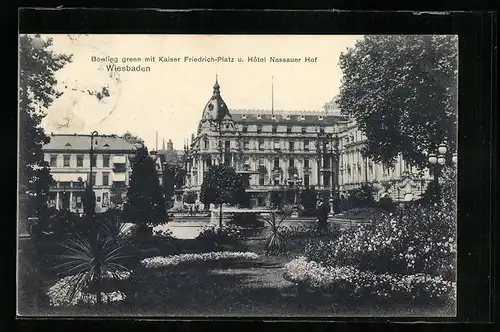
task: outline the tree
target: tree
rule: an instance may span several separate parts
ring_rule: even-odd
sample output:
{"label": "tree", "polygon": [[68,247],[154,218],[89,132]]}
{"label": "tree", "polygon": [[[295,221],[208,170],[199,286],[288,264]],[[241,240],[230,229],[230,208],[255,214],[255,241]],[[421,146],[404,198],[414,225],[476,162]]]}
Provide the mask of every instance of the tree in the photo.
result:
{"label": "tree", "polygon": [[173,168],[171,165],[167,165],[164,169],[162,175],[162,191],[167,202],[171,202],[170,201],[172,197],[175,193],[175,177]]}
{"label": "tree", "polygon": [[309,188],[307,188],[301,192],[301,202],[304,208],[304,209],[308,211],[313,209],[316,207],[317,197],[317,193],[315,189],[312,189],[308,187]]}
{"label": "tree", "polygon": [[40,125],[42,120],[46,115],[46,111],[56,98],[62,94],[54,89],[57,83],[55,73],[72,60],[70,55],[55,54],[51,49],[52,39],[43,39],[38,35],[34,36],[22,35],[20,39],[20,76],[19,80],[20,146],[19,152],[20,182],[20,199],[21,213],[42,216],[47,204],[49,189],[54,182],[50,173],[49,164],[44,159],[42,147],[51,141]]}
{"label": "tree", "polygon": [[188,203],[189,204],[194,204],[196,200],[196,193],[192,191],[191,191],[184,193],[184,199],[183,197],[184,202]]}
{"label": "tree", "polygon": [[84,215],[87,217],[93,217],[95,213],[96,202],[96,198],[95,193],[90,187],[86,187],[85,191],[84,192],[83,201]]}
{"label": "tree", "polygon": [[445,36],[417,35],[413,36],[393,35],[372,35],[358,41],[355,47],[348,50],[340,55],[340,65],[343,75],[338,102],[343,114],[352,117],[356,120],[360,130],[366,135],[367,141],[364,154],[377,162],[393,165],[399,152],[406,161],[421,169],[427,166],[426,153],[437,150],[437,145],[446,140],[452,149],[456,147],[457,126],[458,74],[458,44],[456,36]]}
{"label": "tree", "polygon": [[375,202],[373,192],[374,194],[374,189],[372,185],[367,184],[363,184],[361,187],[353,189],[349,192],[349,199],[351,207],[368,207],[373,206]]}
{"label": "tree", "polygon": [[282,193],[277,191],[272,191],[270,194],[270,203],[271,207],[276,208],[282,208],[283,206],[283,200],[284,198]]}
{"label": "tree", "polygon": [[135,157],[132,162],[132,173],[130,179],[129,187],[127,193],[127,201],[124,208],[124,216],[126,220],[144,225],[149,224],[160,224],[166,221],[166,210],[162,193],[156,169],[154,160],[149,156],[146,148],[143,147],[138,149]]}
{"label": "tree", "polygon": [[128,131],[122,135],[123,140],[124,139],[131,144],[144,144],[144,140]]}
{"label": "tree", "polygon": [[249,208],[251,205],[251,195],[246,190],[249,186],[249,175],[247,174],[239,174],[240,180],[237,186],[237,189],[235,201],[241,208]]}
{"label": "tree", "polygon": [[226,203],[233,204],[241,187],[241,179],[235,171],[234,168],[224,165],[213,165],[208,170],[204,177],[200,192],[201,200],[206,204],[214,203],[220,206],[219,226],[222,227],[222,204]]}

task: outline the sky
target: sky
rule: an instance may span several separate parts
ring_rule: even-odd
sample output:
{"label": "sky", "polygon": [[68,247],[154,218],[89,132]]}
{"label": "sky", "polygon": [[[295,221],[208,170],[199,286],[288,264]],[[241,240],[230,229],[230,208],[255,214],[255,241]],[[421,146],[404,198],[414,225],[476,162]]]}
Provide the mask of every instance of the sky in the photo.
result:
{"label": "sky", "polygon": [[[48,133],[89,133],[95,130],[102,134],[123,134],[126,130],[144,139],[149,149],[155,149],[157,131],[159,149],[163,139],[173,141],[175,149],[182,149],[184,141],[195,132],[204,107],[211,96],[216,75],[220,86],[221,95],[230,109],[271,109],[274,89],[274,110],[301,110],[318,111],[338,93],[341,82],[341,71],[338,64],[340,54],[362,37],[357,35],[253,35],[43,35],[42,38],[52,38],[55,53],[73,54],[73,60],[55,74],[58,81],[56,89],[64,94],[49,107],[43,126]],[[122,66],[124,58],[137,58],[142,61],[129,63],[129,66],[149,66],[149,72],[124,72],[108,71],[107,66],[117,61],[116,65]],[[185,62],[184,57],[197,57],[233,58],[233,62]],[[300,62],[272,63],[269,57],[301,58]],[[159,62],[160,57],[180,58],[179,62]],[[267,62],[249,62],[248,57],[266,57]],[[105,86],[110,95],[99,99],[97,94]],[[156,63],[146,63],[145,58],[155,56]],[[315,60],[314,62],[304,62],[306,56]],[[100,58],[105,61],[96,61],[94,57]],[[240,56],[245,62],[238,62]]]}

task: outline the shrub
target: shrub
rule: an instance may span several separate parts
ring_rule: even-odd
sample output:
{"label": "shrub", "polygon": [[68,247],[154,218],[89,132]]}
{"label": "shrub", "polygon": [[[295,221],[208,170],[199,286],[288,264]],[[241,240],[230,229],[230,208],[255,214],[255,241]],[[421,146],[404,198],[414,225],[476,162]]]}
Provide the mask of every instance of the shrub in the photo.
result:
{"label": "shrub", "polygon": [[227,225],[233,225],[248,228],[259,228],[264,226],[264,222],[258,217],[261,216],[257,213],[235,213],[233,214],[232,214],[230,219],[227,223]]}
{"label": "shrub", "polygon": [[434,275],[443,275],[448,280],[455,278],[456,246],[456,224],[454,211],[451,207],[442,205],[422,206],[409,206],[394,213],[382,215],[380,219],[367,224],[345,230],[336,241],[319,241],[311,243],[306,246],[306,256],[312,260],[319,262],[327,266],[354,266],[362,270],[407,274],[424,273]]}
{"label": "shrub", "polygon": [[368,184],[364,184],[360,187],[349,191],[349,202],[352,207],[369,207],[374,205],[374,195],[373,197],[374,190],[373,186]]}
{"label": "shrub", "polygon": [[389,212],[393,212],[396,210],[397,206],[390,197],[386,196],[382,197],[381,197],[377,203],[376,206],[384,211]]}
{"label": "shrub", "polygon": [[269,254],[278,254],[286,252],[286,239],[282,233],[282,229],[281,225],[284,220],[292,214],[293,208],[289,206],[287,206],[277,211],[270,212],[268,216],[263,217],[264,222],[265,222],[269,225],[271,229],[271,233],[266,242],[266,252]]}
{"label": "shrub", "polygon": [[208,226],[203,229],[196,238],[198,240],[206,241],[206,242],[217,245],[220,244],[233,244],[238,242],[241,238],[241,227],[235,225],[227,224],[222,228],[214,226]]}
{"label": "shrub", "polygon": [[433,276],[421,273],[406,275],[385,273],[379,274],[368,271],[363,271],[352,266],[326,267],[304,257],[299,257],[286,264],[284,268],[284,278],[306,289],[326,291],[357,298],[373,296],[377,298],[392,300],[396,299],[406,301],[411,300],[423,301],[448,299],[455,300],[456,292],[456,284],[439,276]]}

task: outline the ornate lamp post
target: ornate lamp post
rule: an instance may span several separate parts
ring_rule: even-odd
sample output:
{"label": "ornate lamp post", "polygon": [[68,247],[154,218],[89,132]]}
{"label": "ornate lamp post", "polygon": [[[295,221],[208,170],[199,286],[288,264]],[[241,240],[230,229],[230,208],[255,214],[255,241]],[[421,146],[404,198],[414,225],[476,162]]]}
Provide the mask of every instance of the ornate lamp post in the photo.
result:
{"label": "ornate lamp post", "polygon": [[90,175],[89,186],[91,190],[93,187],[93,170],[92,172],[93,166],[93,162],[94,150],[93,152],[94,138],[96,136],[98,136],[98,132],[97,131],[93,131],[91,134],[90,151]]}
{"label": "ornate lamp post", "polygon": [[[441,194],[441,189],[439,183],[439,177],[441,172],[443,168],[446,163],[446,156],[448,149],[446,144],[447,143],[443,142],[438,146],[437,153],[433,153],[429,154],[428,159],[430,166],[433,167],[434,182],[436,190],[436,198],[439,199]],[[452,164],[456,165],[458,160],[457,153],[453,153],[451,160]]]}

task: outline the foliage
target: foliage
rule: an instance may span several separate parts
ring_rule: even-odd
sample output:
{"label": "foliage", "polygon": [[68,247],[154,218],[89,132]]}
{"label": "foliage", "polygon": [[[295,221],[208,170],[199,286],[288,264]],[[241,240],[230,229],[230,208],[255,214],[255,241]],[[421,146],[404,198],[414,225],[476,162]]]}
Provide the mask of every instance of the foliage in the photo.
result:
{"label": "foliage", "polygon": [[281,226],[280,229],[282,235],[285,239],[289,240],[293,239],[302,238],[312,239],[320,237],[326,237],[330,239],[334,239],[340,236],[340,227],[335,223],[333,226],[324,230],[320,230],[316,227],[310,227],[298,225],[299,226]]}
{"label": "foliage", "polygon": [[236,194],[235,203],[239,205],[240,208],[247,208],[251,207],[251,194],[246,191],[247,188],[249,188],[249,176],[246,174],[241,174],[239,175],[240,179],[239,183],[237,185],[237,189],[238,187]]}
{"label": "foliage", "polygon": [[241,226],[230,224],[228,224],[223,228],[212,226],[208,226],[203,229],[196,238],[198,240],[202,240],[215,245],[216,247],[222,244],[233,244],[238,242],[241,238]]}
{"label": "foliage", "polygon": [[88,292],[95,295],[97,303],[102,303],[102,288],[104,278],[119,279],[122,274],[131,272],[123,264],[125,258],[126,246],[126,242],[121,241],[118,234],[109,229],[107,225],[102,225],[101,229],[95,233],[90,233],[85,236],[78,234],[73,238],[68,239],[62,246],[65,249],[65,253],[58,256],[63,262],[55,268],[61,271],[62,275],[67,276],[64,287],[57,287],[58,292],[64,292],[61,297],[70,303],[83,293]]}
{"label": "foliage", "polygon": [[380,198],[376,205],[381,209],[386,212],[393,212],[396,210],[397,206],[393,201],[391,197],[387,196],[385,196]]}
{"label": "foliage", "polygon": [[185,193],[183,198],[184,202],[190,204],[194,204],[196,202],[196,198],[197,196],[196,192],[192,191],[189,191]]}
{"label": "foliage", "polygon": [[306,211],[311,210],[316,208],[317,197],[317,193],[316,190],[308,187],[309,188],[307,188],[301,192],[300,197],[301,203]]}
{"label": "foliage", "polygon": [[56,91],[54,87],[57,83],[55,73],[71,61],[71,56],[55,54],[51,49],[52,39],[42,39],[38,36],[21,35],[19,41],[20,62],[19,67],[20,72],[19,81],[19,125],[20,131],[19,140],[20,144],[19,155],[19,168],[20,172],[19,181],[21,214],[27,213],[26,217],[32,215],[40,215],[46,207],[50,187],[54,182],[49,170],[49,163],[44,160],[43,145],[49,143],[50,139],[45,133],[40,121],[46,116],[46,110],[62,93]]}
{"label": "foliage", "polygon": [[362,270],[367,270],[379,273],[383,272],[405,274],[412,274],[421,273],[444,276],[448,280],[454,279],[455,275],[456,253],[456,230],[455,207],[444,203],[430,206],[414,205],[399,209],[395,213],[382,215],[379,220],[375,220],[368,224],[350,228],[343,231],[340,237],[334,241],[319,241],[309,244],[306,248],[306,256],[311,259],[326,266],[353,266]]}
{"label": "foliage", "polygon": [[201,201],[205,204],[220,204],[227,203],[231,204],[235,203],[235,199],[239,190],[241,190],[241,179],[235,171],[234,168],[224,165],[214,165],[209,168],[207,173],[205,174],[201,188]]}
{"label": "foliage", "polygon": [[128,131],[126,131],[122,136],[123,140],[124,139],[131,144],[140,144],[144,145],[144,140]]}
{"label": "foliage", "polygon": [[432,300],[452,299],[456,298],[456,283],[444,279],[440,276],[433,276],[421,273],[406,275],[386,273],[374,273],[370,271],[366,271],[350,266],[323,266],[304,257],[298,257],[284,266],[284,278],[301,286],[307,288],[337,293],[356,298],[375,297],[392,301],[397,300],[406,302],[415,300],[428,302]]}
{"label": "foliage", "polygon": [[160,256],[143,259],[141,263],[144,267],[149,268],[167,267],[174,266],[181,264],[189,263],[194,262],[206,262],[213,261],[230,260],[239,259],[256,260],[260,257],[256,254],[251,252],[208,252],[210,253],[196,254],[185,254],[163,257]]}
{"label": "foliage", "polygon": [[361,187],[353,189],[349,191],[349,202],[351,207],[368,207],[373,206],[375,202],[373,192],[374,194],[374,187],[368,184],[362,184]]}
{"label": "foliage", "polygon": [[264,225],[263,221],[259,218],[260,214],[258,213],[250,212],[247,212],[243,213],[235,213],[231,216],[229,221],[226,223],[247,228],[256,228],[261,227]]}
{"label": "foliage", "polygon": [[355,118],[360,129],[367,137],[366,155],[372,160],[390,165],[394,164],[399,152],[403,159],[420,168],[426,167],[428,162],[425,152],[434,151],[442,141],[447,141],[452,148],[456,146],[457,124],[458,76],[458,40],[456,36],[442,35],[370,35],[357,42],[356,46],[341,54],[340,64],[343,74],[338,103],[343,114]]}
{"label": "foliage", "polygon": [[132,173],[129,186],[127,193],[127,201],[124,208],[124,219],[126,220],[144,225],[148,224],[157,225],[167,221],[166,209],[158,178],[154,161],[148,155],[146,148],[139,148],[135,158],[132,163]]}
{"label": "foliage", "polygon": [[82,203],[83,203],[84,213],[87,216],[93,216],[95,213],[96,202],[96,198],[95,193],[92,188],[88,187],[86,187],[85,191],[84,191]]}
{"label": "foliage", "polygon": [[283,195],[281,192],[275,191],[271,191],[270,196],[270,203],[271,207],[276,209],[278,208],[282,208],[283,206]]}
{"label": "foliage", "polygon": [[282,229],[281,225],[285,219],[289,217],[292,214],[293,208],[289,206],[286,206],[281,209],[277,211],[270,211],[269,215],[261,217],[270,227],[270,233],[271,233],[266,242],[266,252],[269,254],[278,254],[286,252],[286,244],[287,240],[282,233]]}
{"label": "foliage", "polygon": [[173,167],[171,165],[167,165],[164,169],[162,175],[162,191],[167,201],[170,201],[171,197],[174,195],[175,191],[175,176]]}

